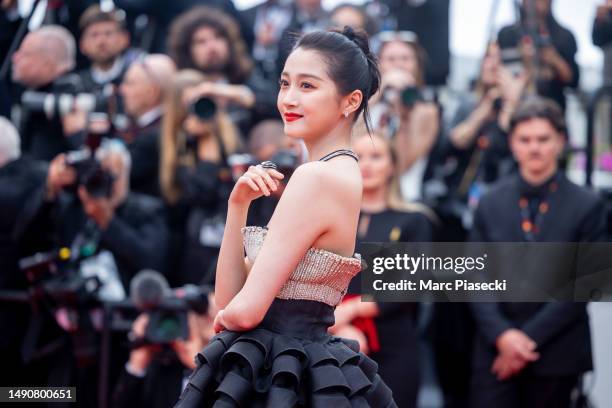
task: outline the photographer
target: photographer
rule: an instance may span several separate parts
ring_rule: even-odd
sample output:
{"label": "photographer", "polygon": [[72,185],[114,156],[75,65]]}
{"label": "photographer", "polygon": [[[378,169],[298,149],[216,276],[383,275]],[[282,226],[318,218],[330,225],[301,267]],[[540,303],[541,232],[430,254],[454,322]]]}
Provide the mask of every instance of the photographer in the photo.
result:
{"label": "photographer", "polygon": [[162,195],[167,205],[172,238],[169,259],[174,263],[168,266],[174,273],[170,278],[173,285],[191,283],[212,282],[218,253],[224,228],[225,204],[234,182],[226,158],[240,147],[240,140],[236,129],[221,106],[213,99],[199,97],[197,89],[203,85],[211,83],[200,72],[193,70],[178,71],[173,81],[166,102],[162,126],[160,177]]}
{"label": "photographer", "polygon": [[[61,83],[62,76],[72,70],[75,65],[76,45],[73,37],[64,27],[51,25],[42,27],[28,34],[12,57],[13,68],[12,73],[13,81],[23,86],[28,90],[46,93],[61,91]],[[61,119],[56,115],[49,117],[40,109],[32,109],[24,103],[21,107],[21,121],[20,132],[22,139],[22,150],[36,159],[50,160],[58,154],[69,150],[73,147],[70,139],[64,136]]]}
{"label": "photographer", "polygon": [[121,142],[114,140],[104,140],[95,154],[95,164],[89,163],[86,170],[78,171],[76,166],[70,164],[69,156],[60,154],[50,162],[43,203],[38,210],[53,222],[55,240],[58,245],[70,247],[77,240],[94,243],[96,250],[94,255],[86,259],[88,265],[95,270],[104,270],[103,276],[118,276],[123,286],[119,291],[126,288],[132,276],[138,271],[144,268],[160,268],[164,261],[167,234],[162,213],[163,208],[156,199],[130,192],[129,188],[130,158],[128,151]]}
{"label": "photographer", "polygon": [[80,51],[88,58],[90,65],[87,69],[78,72],[83,84],[84,90],[91,92],[102,87],[107,84],[119,85],[130,61],[135,56],[124,54],[130,43],[130,37],[124,26],[124,18],[120,10],[103,11],[99,5],[93,5],[86,9],[79,21],[79,26],[81,33],[79,44]]}
{"label": "photographer", "polygon": [[131,126],[125,131],[121,132],[121,136],[128,147],[132,160],[132,164],[130,176],[130,184],[133,191],[159,197],[159,157],[162,108],[162,104],[168,87],[167,82],[175,74],[175,65],[168,56],[161,54],[152,54],[135,61],[129,67],[120,88],[120,93],[123,98],[125,110],[131,121]]}
{"label": "photographer", "polygon": [[440,129],[440,110],[432,90],[424,86],[424,55],[415,34],[410,32],[383,32],[376,37],[380,45],[378,53],[381,75],[381,90],[373,97],[372,116],[375,129],[385,136],[393,139],[393,145],[398,154],[398,170],[401,177],[401,190],[403,198],[409,201],[421,199],[423,181],[428,176],[429,158],[437,142]]}
{"label": "photographer", "polygon": [[[0,290],[26,290],[28,284],[25,275],[19,271],[18,262],[20,258],[36,252],[40,246],[45,244],[42,230],[33,235],[26,232],[30,221],[24,205],[44,181],[45,175],[45,165],[21,156],[18,133],[15,128],[7,119],[0,117]],[[29,306],[0,302],[0,330],[3,334],[0,338],[0,359],[4,368],[0,373],[0,384],[27,384],[28,377],[23,376],[24,368],[20,351],[26,329],[26,325],[30,318]],[[30,385],[34,379],[30,378]]]}
{"label": "photographer", "polygon": [[[145,344],[132,350],[128,361],[118,380],[113,395],[113,406],[118,408],[151,407],[170,407],[178,400],[186,380],[196,365],[196,354],[200,352],[214,334],[212,327],[212,322],[216,312],[214,305],[210,302],[208,313],[203,315],[192,312],[188,313],[189,338],[185,340],[181,339],[174,340],[169,345]],[[143,341],[150,317],[146,314],[141,314],[134,322],[129,337],[135,341]]]}
{"label": "photographer", "polygon": [[592,40],[595,45],[601,48],[604,53],[604,83],[609,85],[612,81],[612,59],[610,49],[610,43],[612,43],[612,1],[608,0],[604,0],[602,4],[597,7],[597,9],[592,31]]}
{"label": "photographer", "polygon": [[507,141],[507,135],[510,119],[523,95],[528,78],[525,72],[515,76],[502,64],[499,49],[496,43],[490,43],[481,64],[480,74],[474,94],[462,100],[451,124],[451,130],[449,135],[450,145],[445,162],[454,164],[445,169],[447,177],[445,181],[449,190],[448,197],[455,202],[449,205],[448,211],[452,212],[454,216],[461,218],[466,229],[470,228],[472,214],[487,185],[513,170],[514,166]]}
{"label": "photographer", "polygon": [[277,117],[275,93],[270,92],[269,84],[261,79],[254,67],[236,21],[221,11],[203,6],[191,9],[176,19],[170,29],[168,50],[178,69],[196,69],[207,75],[208,79],[198,90],[200,96],[215,98],[227,111],[233,122],[237,124],[243,135],[246,135],[255,117]]}
{"label": "photographer", "polygon": [[577,45],[573,34],[567,29],[561,26],[554,17],[551,10],[552,0],[523,0],[520,12],[520,20],[513,25],[502,28],[498,35],[498,41],[504,60],[520,59],[533,82],[532,86],[537,94],[554,100],[564,111],[566,103],[564,92],[565,88],[576,88],[579,83],[579,68],[575,60]]}
{"label": "photographer", "polygon": [[[135,52],[125,52],[130,42],[129,36],[123,25],[123,18],[119,10],[107,11],[102,11],[99,5],[93,5],[87,8],[79,20],[80,35],[79,42],[79,48],[81,52],[88,60],[88,67],[77,72],[71,78],[73,82],[73,91],[82,93],[97,94],[108,91],[108,86],[113,85],[112,94],[116,93],[113,88],[119,85],[127,69],[129,61],[137,56]],[[87,112],[80,108],[76,107],[70,112],[62,115],[65,135],[75,137],[87,127]],[[119,110],[120,106],[112,106],[113,111]]]}

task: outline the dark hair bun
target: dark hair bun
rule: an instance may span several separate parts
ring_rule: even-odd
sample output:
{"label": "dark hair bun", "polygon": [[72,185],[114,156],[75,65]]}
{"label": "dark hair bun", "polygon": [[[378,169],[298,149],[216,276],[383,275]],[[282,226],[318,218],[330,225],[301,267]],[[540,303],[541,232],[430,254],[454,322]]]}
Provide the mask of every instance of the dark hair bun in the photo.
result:
{"label": "dark hair bun", "polygon": [[378,68],[377,59],[375,55],[371,52],[367,33],[361,29],[355,29],[349,26],[345,26],[343,30],[338,32],[343,35],[358,46],[365,56],[368,63],[371,83],[369,91],[368,98],[376,93],[380,84],[380,74]]}

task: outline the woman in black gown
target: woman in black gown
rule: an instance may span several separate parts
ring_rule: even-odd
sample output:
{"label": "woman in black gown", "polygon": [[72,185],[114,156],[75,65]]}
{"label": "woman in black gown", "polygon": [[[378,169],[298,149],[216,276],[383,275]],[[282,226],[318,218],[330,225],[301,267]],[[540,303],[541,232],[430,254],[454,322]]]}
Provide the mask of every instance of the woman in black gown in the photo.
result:
{"label": "woman in black gown", "polygon": [[303,36],[287,59],[281,78],[278,106],[285,123],[285,133],[290,137],[303,139],[312,160],[296,168],[285,188],[267,228],[245,226],[249,205],[253,200],[277,190],[282,176],[269,161],[252,167],[237,181],[229,199],[226,225],[217,266],[215,300],[220,310],[213,324],[218,335],[196,356],[197,367],[178,403],[180,408],[205,406],[224,407],[242,406],[255,407],[396,407],[391,391],[379,377],[375,361],[360,353],[357,342],[329,335],[327,330],[334,323],[334,309],[340,302],[351,280],[361,269],[361,259],[353,254],[362,192],[361,179],[356,155],[348,149],[354,122],[361,112],[368,118],[367,101],[378,88],[379,76],[375,59],[370,52],[366,35],[346,27],[343,31],[314,31]]}
{"label": "woman in black gown", "polygon": [[[361,292],[360,276],[352,280],[345,300],[336,310],[336,325],[331,329],[336,335],[357,339],[363,351],[368,351],[370,357],[379,364],[379,373],[392,390],[396,403],[401,407],[416,407],[419,382],[418,340],[416,325],[417,303],[405,303],[361,302],[357,295]],[[395,154],[387,139],[375,134],[371,138],[367,135],[359,136],[353,142],[353,148],[358,157],[363,180],[363,195],[357,239],[358,245],[363,242],[429,242],[432,238],[432,224],[429,217],[430,211],[424,206],[402,202],[399,193]]]}

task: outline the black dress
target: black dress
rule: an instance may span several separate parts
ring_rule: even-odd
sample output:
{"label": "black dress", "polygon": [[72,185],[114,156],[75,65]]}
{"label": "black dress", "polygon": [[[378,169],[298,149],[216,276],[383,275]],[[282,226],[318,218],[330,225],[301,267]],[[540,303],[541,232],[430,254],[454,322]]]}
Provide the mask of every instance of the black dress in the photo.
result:
{"label": "black dress", "polygon": [[[270,307],[263,321],[254,329],[245,332],[223,331],[214,337],[209,344],[196,358],[197,367],[176,407],[233,407],[238,406],[261,407],[396,407],[390,390],[377,373],[378,365],[371,359],[360,353],[358,343],[329,335],[327,330],[334,322],[334,309],[346,291],[349,281],[361,270],[361,260],[355,257],[348,258],[323,250],[311,248],[305,255]],[[258,227],[248,227],[243,230],[247,257],[254,262],[268,230]]]}
{"label": "black dress", "polygon": [[[416,407],[419,387],[419,376],[418,335],[416,327],[416,320],[418,308],[418,304],[409,302],[393,303],[378,302],[379,314],[374,320],[379,350],[371,352],[370,357],[379,364],[379,373],[393,392],[394,401],[402,408]],[[364,242],[429,242],[432,238],[432,224],[424,213],[416,211],[410,212],[387,209],[381,212],[375,213],[361,212],[360,217],[360,226],[367,222],[367,228],[360,229],[357,239],[359,252],[361,251],[360,244]],[[361,294],[361,283],[360,276],[356,276],[349,285],[349,294]],[[369,349],[373,349],[371,340]]]}

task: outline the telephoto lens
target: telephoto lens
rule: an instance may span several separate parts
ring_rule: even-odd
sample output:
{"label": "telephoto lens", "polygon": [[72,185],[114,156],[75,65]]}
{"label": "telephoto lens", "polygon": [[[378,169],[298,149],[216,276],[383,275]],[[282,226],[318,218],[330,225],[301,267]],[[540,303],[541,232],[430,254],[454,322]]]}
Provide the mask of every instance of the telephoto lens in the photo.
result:
{"label": "telephoto lens", "polygon": [[189,108],[189,112],[197,116],[200,120],[207,121],[211,120],[215,115],[217,111],[217,107],[214,101],[207,97],[201,97],[192,103]]}

